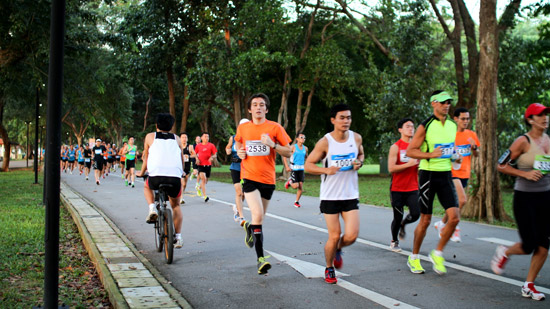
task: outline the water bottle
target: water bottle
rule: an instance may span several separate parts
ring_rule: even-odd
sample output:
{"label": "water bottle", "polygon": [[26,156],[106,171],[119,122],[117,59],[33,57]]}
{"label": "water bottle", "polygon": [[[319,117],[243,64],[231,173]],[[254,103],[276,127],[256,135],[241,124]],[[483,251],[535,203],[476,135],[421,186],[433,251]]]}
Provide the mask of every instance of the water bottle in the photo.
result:
{"label": "water bottle", "polygon": [[451,157],[452,167],[455,170],[459,170],[462,164],[456,161],[457,160],[461,157],[460,156],[457,152],[453,153]]}

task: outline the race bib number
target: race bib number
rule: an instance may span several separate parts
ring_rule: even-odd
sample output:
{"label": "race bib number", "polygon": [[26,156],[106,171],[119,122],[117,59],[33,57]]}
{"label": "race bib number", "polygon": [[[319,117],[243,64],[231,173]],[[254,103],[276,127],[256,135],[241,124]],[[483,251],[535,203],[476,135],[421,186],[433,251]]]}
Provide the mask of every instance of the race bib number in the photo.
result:
{"label": "race bib number", "polygon": [[101,155],[102,154],[101,149],[96,149],[95,152],[96,155]]}
{"label": "race bib number", "polygon": [[270,154],[270,149],[271,148],[266,145],[262,144],[260,140],[253,140],[249,141],[246,141],[246,152],[247,156],[266,156]]}
{"label": "race bib number", "polygon": [[444,159],[451,158],[452,155],[454,151],[454,143],[447,143],[445,144],[435,144],[434,149],[438,147],[441,147],[442,152],[442,156],[440,158]]}
{"label": "race bib number", "polygon": [[550,173],[550,155],[537,155],[536,154],[533,169],[541,171],[542,174],[546,174]]}
{"label": "race bib number", "polygon": [[399,159],[402,163],[408,163],[410,159],[407,155],[406,157],[406,151],[407,150],[404,149],[400,150]]}
{"label": "race bib number", "polygon": [[135,150],[132,150],[128,152],[128,155],[133,156],[137,153],[136,152]]}
{"label": "race bib number", "polygon": [[297,165],[291,164],[290,167],[293,170],[304,170],[304,165]]}
{"label": "race bib number", "polygon": [[340,171],[345,171],[352,170],[353,168],[353,162],[355,158],[355,153],[348,153],[350,154],[342,155],[333,155],[331,156],[332,164],[330,165],[340,167]]}
{"label": "race bib number", "polygon": [[189,162],[189,155],[185,154],[184,155],[184,162]]}
{"label": "race bib number", "polygon": [[467,145],[457,145],[456,148],[456,153],[457,153],[464,157],[472,155],[471,154],[471,145],[469,144],[465,144]]}
{"label": "race bib number", "polygon": [[84,161],[87,162],[91,162],[90,158],[85,158]]}

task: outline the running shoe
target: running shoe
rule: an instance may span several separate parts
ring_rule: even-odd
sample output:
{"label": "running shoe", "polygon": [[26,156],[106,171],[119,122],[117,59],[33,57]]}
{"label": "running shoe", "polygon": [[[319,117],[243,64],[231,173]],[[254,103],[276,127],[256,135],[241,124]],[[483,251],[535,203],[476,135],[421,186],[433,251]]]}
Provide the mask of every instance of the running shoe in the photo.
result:
{"label": "running shoe", "polygon": [[447,273],[446,268],[444,265],[445,260],[444,259],[442,256],[438,256],[435,254],[435,250],[432,250],[430,254],[429,253],[429,257],[433,264],[433,270],[437,273],[441,275]]}
{"label": "running shoe", "polygon": [[135,187],[135,183],[132,183],[131,186],[133,189]]}
{"label": "running shoe", "polygon": [[70,172],[70,175],[72,175],[72,169]]}
{"label": "running shoe", "polygon": [[286,188],[284,189],[288,189],[291,183],[291,179],[289,178],[285,184],[284,186]]}
{"label": "running shoe", "polygon": [[246,233],[245,238],[245,243],[248,248],[252,248],[254,244],[254,241],[252,233],[249,222],[245,222],[243,225],[243,229],[244,229]]}
{"label": "running shoe", "polygon": [[440,239],[441,237],[441,233],[445,225],[446,224],[441,221],[437,221],[439,222],[434,223],[434,228],[438,231],[438,235]]}
{"label": "running shoe", "polygon": [[202,192],[200,188],[201,187],[196,187],[197,193],[198,196],[202,196]]}
{"label": "running shoe", "polygon": [[155,208],[151,208],[148,215],[146,219],[146,222],[150,224],[154,223],[157,220],[158,216],[158,215]]}
{"label": "running shoe", "polygon": [[183,244],[183,240],[180,238],[176,238],[176,242],[175,243],[174,248],[178,249],[182,248]]}
{"label": "running shoe", "polygon": [[294,204],[294,207],[299,208],[302,206],[300,204],[297,200]]}
{"label": "running shoe", "polygon": [[125,186],[128,186],[128,180],[125,180]]}
{"label": "running shoe", "polygon": [[96,182],[97,185],[100,185],[100,181],[98,179]]}
{"label": "running shoe", "polygon": [[535,284],[531,282],[529,283],[528,283],[527,287],[523,286],[522,289],[522,296],[528,298],[530,297],[531,298],[538,301],[543,300],[545,299],[545,295],[541,292],[537,291],[534,285]]}
{"label": "running shoe", "polygon": [[391,241],[390,246],[391,251],[396,252],[400,252],[402,250],[399,245],[399,242],[397,241]]}
{"label": "running shoe", "polygon": [[329,267],[325,269],[325,282],[331,284],[335,284],[337,283],[337,279],[335,274],[335,270],[334,267]]}
{"label": "running shoe", "polygon": [[81,172],[80,170],[79,175],[82,175],[82,171]]}
{"label": "running shoe", "polygon": [[500,275],[504,272],[504,268],[509,258],[507,257],[505,253],[508,248],[504,246],[500,245],[496,248],[496,249],[495,253],[491,261],[491,268],[495,274]]}
{"label": "running shoe", "polygon": [[86,176],[86,180],[89,180],[88,176]]}
{"label": "running shoe", "polygon": [[420,260],[419,258],[415,259],[412,259],[410,255],[408,258],[407,264],[409,267],[411,272],[417,274],[423,274],[425,271],[421,265]]}
{"label": "running shoe", "polygon": [[102,179],[105,179],[105,175],[101,176],[104,178]]}
{"label": "running shoe", "polygon": [[337,250],[335,256],[334,261],[333,259],[333,264],[336,269],[341,269],[343,265],[343,261],[342,254],[343,254],[341,250]]}
{"label": "running shoe", "polygon": [[239,217],[238,221],[240,226],[243,226],[244,225],[246,221],[243,217]]}
{"label": "running shoe", "polygon": [[207,196],[205,196],[204,199],[205,203],[209,201],[209,197]]}
{"label": "running shoe", "polygon": [[457,226],[453,234],[450,239],[451,241],[459,243],[460,241],[461,243],[460,228]]}
{"label": "running shoe", "polygon": [[400,240],[404,240],[406,236],[405,225],[403,224],[401,224],[399,232],[399,238]]}
{"label": "running shoe", "polygon": [[259,257],[257,261],[258,271],[258,275],[267,274],[268,270],[271,268],[271,264],[267,261],[266,260],[267,257]]}
{"label": "running shoe", "polygon": [[185,201],[182,197],[181,202],[181,204],[185,204]]}
{"label": "running shoe", "polygon": [[238,214],[238,211],[235,204],[234,206],[233,204],[232,208],[234,217],[233,218],[235,222],[238,222],[239,218],[240,218]]}

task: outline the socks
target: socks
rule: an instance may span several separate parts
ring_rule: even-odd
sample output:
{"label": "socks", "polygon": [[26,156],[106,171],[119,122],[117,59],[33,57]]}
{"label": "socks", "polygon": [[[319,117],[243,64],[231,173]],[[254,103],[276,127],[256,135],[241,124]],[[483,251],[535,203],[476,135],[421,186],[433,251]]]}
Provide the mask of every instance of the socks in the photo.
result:
{"label": "socks", "polygon": [[434,254],[437,256],[442,257],[443,253],[443,252],[438,250],[434,250]]}
{"label": "socks", "polygon": [[149,210],[150,212],[154,210],[156,211],[155,204],[154,203],[149,205]]}
{"label": "socks", "polygon": [[414,254],[410,255],[410,258],[413,260],[415,260],[419,258],[418,255],[419,254]]}
{"label": "socks", "polygon": [[256,253],[258,258],[264,256],[263,247],[263,240],[262,225],[250,225],[250,228],[252,232],[254,239]]}

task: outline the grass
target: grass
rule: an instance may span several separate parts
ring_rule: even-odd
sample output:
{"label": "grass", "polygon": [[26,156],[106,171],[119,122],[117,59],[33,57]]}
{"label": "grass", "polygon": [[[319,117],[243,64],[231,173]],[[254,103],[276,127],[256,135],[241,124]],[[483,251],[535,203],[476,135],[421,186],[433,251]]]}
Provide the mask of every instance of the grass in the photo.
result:
{"label": "grass", "polygon": [[[0,281],[0,297],[3,308],[29,308],[35,306],[43,306],[44,264],[44,245],[45,209],[42,203],[42,184],[34,185],[34,173],[29,170],[18,170],[7,173],[0,173],[0,188],[2,188],[2,199],[0,199],[0,209],[3,213],[0,217]],[[108,298],[100,283],[96,272],[80,240],[80,236],[76,227],[65,208],[61,206],[60,231],[59,290],[59,304],[66,304],[72,308],[109,307]]]}
{"label": "grass", "polygon": [[[364,165],[359,171],[359,181],[360,201],[361,203],[391,208],[389,191],[391,178],[390,176],[379,175],[379,165]],[[320,177],[306,174],[306,179],[304,183],[304,191],[302,195],[318,197],[320,188]],[[211,180],[228,183],[232,183],[231,177],[229,173],[229,165],[212,168],[212,173]],[[513,190],[502,188],[502,198],[505,212],[513,219],[512,201],[513,197]],[[437,198],[434,203],[434,215],[440,216],[444,216],[444,211]],[[495,226],[496,225],[516,228],[515,222],[501,221],[494,221]],[[285,190],[284,185],[284,181],[277,181],[275,190],[289,192],[296,192],[293,190]],[[278,176],[283,167],[282,165],[277,165],[276,168]],[[465,220],[474,221],[472,220],[464,217]]]}

